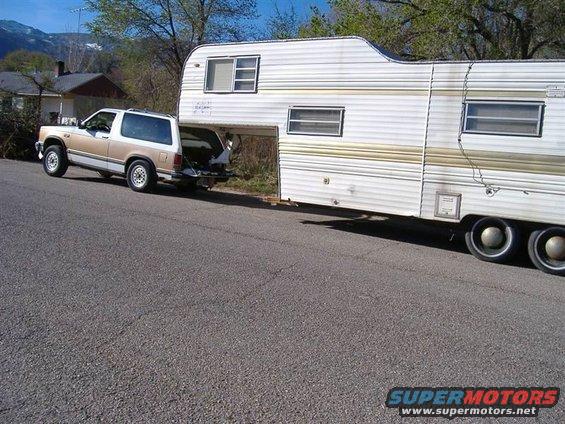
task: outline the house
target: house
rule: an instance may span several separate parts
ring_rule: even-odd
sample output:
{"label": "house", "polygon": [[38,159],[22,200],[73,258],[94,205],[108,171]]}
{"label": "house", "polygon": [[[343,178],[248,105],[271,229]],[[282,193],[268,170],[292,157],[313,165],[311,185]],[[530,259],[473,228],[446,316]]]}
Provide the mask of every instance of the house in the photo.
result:
{"label": "house", "polygon": [[110,106],[122,106],[127,94],[103,73],[72,73],[64,71],[65,67],[64,62],[59,61],[54,72],[47,72],[31,75],[25,75],[19,72],[0,72],[0,96],[2,100],[0,107],[22,109],[26,100],[40,95],[40,86],[44,84],[46,88],[41,92],[41,116],[43,121],[47,123],[74,123],[78,120],[103,107]]}

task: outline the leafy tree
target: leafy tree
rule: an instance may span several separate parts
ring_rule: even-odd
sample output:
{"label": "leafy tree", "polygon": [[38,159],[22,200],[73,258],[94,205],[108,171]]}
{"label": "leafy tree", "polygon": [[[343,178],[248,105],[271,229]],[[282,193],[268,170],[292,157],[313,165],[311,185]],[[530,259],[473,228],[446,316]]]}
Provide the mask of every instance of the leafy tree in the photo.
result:
{"label": "leafy tree", "polygon": [[135,107],[170,113],[176,113],[176,102],[178,98],[178,86],[175,79],[174,83],[171,83],[171,77],[169,73],[160,63],[153,58],[147,55],[146,46],[146,42],[129,42],[126,49],[125,47],[119,49],[118,54],[120,58],[120,70],[124,87]]}
{"label": "leafy tree", "polygon": [[284,39],[297,38],[299,34],[300,24],[299,19],[293,2],[287,9],[281,10],[277,4],[275,4],[272,16],[267,20],[268,31],[267,38],[272,39]]}
{"label": "leafy tree", "polygon": [[12,98],[18,97],[18,93],[9,91],[4,87],[0,79],[0,100],[2,104],[0,111],[0,157],[21,158],[31,158],[33,154],[32,148],[41,124],[41,98],[45,91],[52,90],[53,84],[51,71],[54,69],[55,61],[48,55],[41,53],[18,50],[7,55],[0,63],[0,70],[21,73],[23,79],[29,82],[37,94],[25,99],[23,110],[12,110]]}
{"label": "leafy tree", "polygon": [[97,34],[128,39],[142,39],[146,41],[146,52],[149,57],[154,56],[157,62],[166,68],[170,74],[176,78],[180,75],[184,60],[193,47],[206,41],[240,40],[244,35],[246,26],[241,22],[255,17],[256,4],[255,0],[87,0],[88,6],[98,15],[89,25],[89,29]]}
{"label": "leafy tree", "polygon": [[360,0],[330,0],[331,14],[327,15],[315,9],[309,23],[301,28],[301,36],[360,35],[402,56],[409,58],[527,59],[537,57],[565,57],[565,0],[380,0],[376,1]]}
{"label": "leafy tree", "polygon": [[4,58],[0,60],[0,71],[16,71],[30,73],[34,73],[44,71],[50,71],[54,69],[55,65],[55,60],[50,56],[44,53],[24,50],[17,50],[7,54]]}

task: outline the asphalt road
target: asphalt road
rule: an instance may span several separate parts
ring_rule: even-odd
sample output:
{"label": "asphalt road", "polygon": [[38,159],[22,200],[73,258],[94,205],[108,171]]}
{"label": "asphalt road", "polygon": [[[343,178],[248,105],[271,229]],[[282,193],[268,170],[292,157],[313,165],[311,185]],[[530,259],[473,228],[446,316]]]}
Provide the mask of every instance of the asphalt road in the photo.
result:
{"label": "asphalt road", "polygon": [[[0,422],[75,422],[80,421],[135,422],[240,421],[313,422],[390,422],[399,420],[397,411],[383,407],[386,394],[393,386],[563,386],[564,367],[565,279],[540,273],[523,258],[510,266],[481,263],[465,251],[460,239],[449,242],[450,232],[395,220],[363,219],[352,214],[305,207],[269,206],[253,198],[214,191],[183,197],[172,188],[162,187],[153,195],[134,194],[120,178],[105,182],[94,173],[72,167],[63,179],[46,177],[39,164],[1,160],[0,169]],[[554,409],[540,411],[539,422],[565,422],[564,399]]]}

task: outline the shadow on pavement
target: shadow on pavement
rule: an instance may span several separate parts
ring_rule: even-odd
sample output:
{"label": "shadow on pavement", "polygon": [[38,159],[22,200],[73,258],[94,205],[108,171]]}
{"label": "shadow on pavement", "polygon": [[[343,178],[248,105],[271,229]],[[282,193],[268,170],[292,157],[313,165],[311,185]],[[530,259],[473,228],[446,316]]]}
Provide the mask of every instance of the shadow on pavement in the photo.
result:
{"label": "shadow on pavement", "polygon": [[[228,205],[258,209],[265,209],[329,217],[333,218],[329,220],[303,220],[299,222],[303,225],[314,225],[339,231],[396,241],[461,253],[470,254],[465,246],[464,235],[462,230],[431,221],[425,221],[413,218],[391,216],[387,217],[364,213],[356,211],[311,205],[292,206],[283,204],[272,205],[256,196],[240,193],[211,190],[199,190],[193,193],[180,192],[176,187],[166,184],[158,184],[152,195],[180,198],[188,198],[218,204],[224,206]],[[125,179],[117,177],[106,179],[99,177],[66,177],[70,179],[128,187]],[[508,265],[524,268],[534,268],[527,255],[527,249],[524,243],[519,253]]]}
{"label": "shadow on pavement", "polygon": [[[224,206],[229,205],[259,209],[268,209],[280,211],[297,212],[305,214],[311,214],[335,217],[352,218],[359,218],[365,215],[359,212],[341,209],[333,209],[330,207],[321,207],[313,205],[301,206],[300,207],[282,204],[272,205],[257,196],[242,193],[212,190],[198,190],[195,192],[182,192],[172,185],[169,184],[159,183],[151,194],[153,195],[178,198],[188,198],[218,204]],[[115,177],[108,179],[96,176],[90,177],[67,176],[66,179],[73,180],[113,185],[117,186],[128,187],[125,178]]]}
{"label": "shadow on pavement", "polygon": [[[302,224],[322,226],[330,229],[373,237],[440,249],[448,251],[470,254],[465,245],[463,229],[453,228],[430,221],[425,221],[414,218],[392,217],[363,217],[355,219],[342,219],[322,221],[302,221]],[[522,246],[516,256],[507,265],[523,268],[535,268],[528,257],[526,244],[522,239]]]}

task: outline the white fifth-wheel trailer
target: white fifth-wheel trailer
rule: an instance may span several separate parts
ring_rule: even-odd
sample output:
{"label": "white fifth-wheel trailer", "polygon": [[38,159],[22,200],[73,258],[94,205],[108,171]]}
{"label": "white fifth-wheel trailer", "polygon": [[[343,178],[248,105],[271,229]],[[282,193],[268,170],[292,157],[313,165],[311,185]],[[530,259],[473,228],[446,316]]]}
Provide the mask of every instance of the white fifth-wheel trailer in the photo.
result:
{"label": "white fifth-wheel trailer", "polygon": [[565,268],[565,60],[446,62],[406,62],[398,60],[361,37],[334,38],[203,45],[193,50],[185,63],[178,107],[179,125],[207,127],[232,140],[245,135],[274,136],[278,141],[280,198],[298,202],[455,223],[465,226],[468,250],[480,259],[495,262],[507,262],[526,238],[529,255],[536,266],[546,272],[563,275]]}

